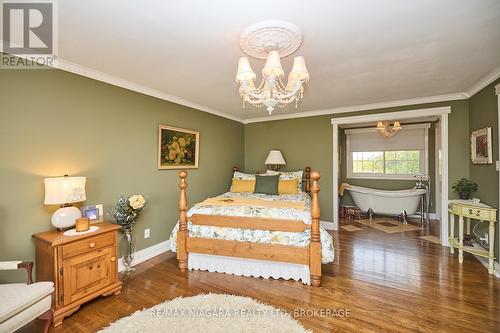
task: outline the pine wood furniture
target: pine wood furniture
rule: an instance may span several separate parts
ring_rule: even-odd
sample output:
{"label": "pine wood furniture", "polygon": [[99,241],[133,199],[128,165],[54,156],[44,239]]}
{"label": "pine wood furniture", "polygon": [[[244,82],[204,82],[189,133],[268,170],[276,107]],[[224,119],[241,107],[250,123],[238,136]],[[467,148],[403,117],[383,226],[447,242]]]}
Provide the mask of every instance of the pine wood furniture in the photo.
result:
{"label": "pine wood furniture", "polygon": [[319,184],[320,174],[307,167],[305,171],[305,191],[311,195],[311,214],[312,220],[311,225],[306,225],[300,220],[291,220],[255,217],[214,216],[202,214],[195,214],[189,218],[192,224],[208,226],[222,226],[230,228],[240,228],[258,230],[267,230],[291,232],[302,232],[307,228],[311,228],[311,237],[309,247],[300,247],[239,241],[224,240],[196,237],[190,237],[187,228],[187,200],[186,191],[187,185],[186,180],[188,173],[184,171],[179,172],[180,181],[179,186],[180,190],[179,207],[179,229],[177,233],[177,257],[181,271],[186,271],[188,266],[188,253],[195,253],[247,258],[308,265],[310,269],[311,283],[314,287],[319,287],[321,280],[321,260],[320,223],[320,208],[318,195],[320,188]]}
{"label": "pine wood furniture", "polygon": [[[450,219],[449,237],[450,251],[453,255],[455,248],[458,248],[458,254],[459,263],[463,263],[463,252],[467,252],[479,256],[488,258],[489,262],[488,267],[489,274],[494,274],[494,259],[495,223],[497,223],[496,215],[497,209],[481,203],[474,203],[468,200],[450,200],[449,207]],[[472,246],[465,246],[463,242],[464,238],[464,220],[467,220],[467,234],[470,234],[470,225],[471,219],[480,222],[485,222],[489,223],[488,243],[489,247],[488,251],[483,250]],[[459,234],[457,239],[455,236],[455,215],[458,216],[458,222]]]}
{"label": "pine wood furniture", "polygon": [[65,317],[70,315],[79,309],[80,305],[99,296],[116,295],[120,294],[122,285],[118,278],[117,253],[117,233],[121,226],[108,223],[99,223],[94,225],[100,227],[97,231],[77,236],[64,236],[62,232],[54,230],[35,234],[33,236],[36,246],[36,279],[44,281],[53,281],[55,289],[52,300],[52,308],[54,312],[54,327],[60,325]]}

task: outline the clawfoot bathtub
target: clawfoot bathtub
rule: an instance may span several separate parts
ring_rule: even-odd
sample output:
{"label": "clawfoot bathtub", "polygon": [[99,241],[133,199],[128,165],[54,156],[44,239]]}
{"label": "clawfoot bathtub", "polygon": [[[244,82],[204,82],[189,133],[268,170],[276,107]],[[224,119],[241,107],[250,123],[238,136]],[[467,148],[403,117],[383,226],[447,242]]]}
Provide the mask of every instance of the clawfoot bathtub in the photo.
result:
{"label": "clawfoot bathtub", "polygon": [[425,189],[417,189],[415,188],[403,190],[381,190],[351,185],[344,188],[349,191],[355,203],[362,211],[367,212],[371,215],[375,214],[401,216],[405,224],[407,215],[412,215],[416,213],[421,201],[422,196],[426,193]]}

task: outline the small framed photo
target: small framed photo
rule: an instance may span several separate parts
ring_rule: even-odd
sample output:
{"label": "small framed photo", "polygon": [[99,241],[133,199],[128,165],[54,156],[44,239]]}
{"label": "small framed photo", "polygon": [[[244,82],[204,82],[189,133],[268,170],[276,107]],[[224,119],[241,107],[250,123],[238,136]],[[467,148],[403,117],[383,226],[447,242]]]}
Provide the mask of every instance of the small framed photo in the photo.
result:
{"label": "small framed photo", "polygon": [[104,221],[103,210],[103,206],[104,205],[101,204],[97,205],[85,206],[81,208],[82,216],[83,217],[87,217],[89,218],[91,223],[99,223]]}
{"label": "small framed photo", "polygon": [[487,127],[472,132],[471,137],[471,158],[473,164],[493,164],[492,147],[492,127]]}

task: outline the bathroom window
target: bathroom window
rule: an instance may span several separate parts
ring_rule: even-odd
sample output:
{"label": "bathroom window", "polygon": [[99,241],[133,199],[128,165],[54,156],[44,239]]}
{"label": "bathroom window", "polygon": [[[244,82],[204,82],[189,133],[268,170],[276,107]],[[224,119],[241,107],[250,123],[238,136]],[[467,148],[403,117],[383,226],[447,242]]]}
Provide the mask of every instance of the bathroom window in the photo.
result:
{"label": "bathroom window", "polygon": [[420,169],[420,156],[421,152],[417,150],[411,150],[407,151],[396,151],[374,152],[352,152],[352,174],[377,174],[400,175],[413,175],[422,173]]}
{"label": "bathroom window", "polygon": [[429,124],[419,124],[415,125],[407,125],[396,135],[389,139],[381,137],[373,128],[357,129],[349,129],[345,130],[346,136],[347,178],[359,178],[372,179],[376,178],[387,179],[413,179],[414,174],[428,174],[428,132]]}

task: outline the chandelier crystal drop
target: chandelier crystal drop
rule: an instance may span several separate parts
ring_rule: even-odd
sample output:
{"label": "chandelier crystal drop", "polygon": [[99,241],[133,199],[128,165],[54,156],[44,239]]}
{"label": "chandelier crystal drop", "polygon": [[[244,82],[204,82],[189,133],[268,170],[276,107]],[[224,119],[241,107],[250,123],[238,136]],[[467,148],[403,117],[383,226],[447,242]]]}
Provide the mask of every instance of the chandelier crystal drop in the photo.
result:
{"label": "chandelier crystal drop", "polygon": [[379,121],[376,126],[377,132],[381,135],[386,138],[390,138],[399,132],[402,128],[399,121],[395,121],[392,127],[391,126],[389,121]]}

